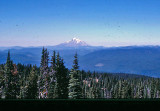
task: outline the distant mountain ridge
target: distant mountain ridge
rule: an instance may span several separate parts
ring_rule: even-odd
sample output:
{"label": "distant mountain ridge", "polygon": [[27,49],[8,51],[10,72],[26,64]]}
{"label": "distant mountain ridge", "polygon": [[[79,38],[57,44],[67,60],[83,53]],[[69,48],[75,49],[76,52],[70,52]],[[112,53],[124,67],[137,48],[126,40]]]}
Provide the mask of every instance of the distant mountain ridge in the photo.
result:
{"label": "distant mountain ridge", "polygon": [[[60,53],[61,56],[64,60],[66,67],[70,69],[72,66],[75,52],[79,53],[78,54],[78,57],[80,69],[95,71],[103,72],[118,73],[128,73],[145,75],[147,76],[160,77],[160,46],[133,46],[113,47],[93,46],[91,46],[84,42],[76,38],[73,38],[73,39],[67,42],[54,46],[46,46],[49,52],[50,56],[52,56],[53,52],[53,50]],[[9,48],[0,47],[0,64],[5,63],[6,61],[8,49],[10,49],[11,53],[11,57],[14,62],[14,63],[31,64],[35,64],[38,66],[40,65],[42,46],[40,47],[19,47],[15,46],[17,47],[7,47]]]}

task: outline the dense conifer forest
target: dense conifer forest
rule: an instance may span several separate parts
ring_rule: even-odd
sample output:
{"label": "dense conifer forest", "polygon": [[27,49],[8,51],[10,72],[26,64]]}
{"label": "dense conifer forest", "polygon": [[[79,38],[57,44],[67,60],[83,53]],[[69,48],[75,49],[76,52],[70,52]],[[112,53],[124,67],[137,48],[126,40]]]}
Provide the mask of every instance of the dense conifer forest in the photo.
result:
{"label": "dense conifer forest", "polygon": [[64,64],[64,60],[63,59],[58,52],[54,51],[50,60],[49,54],[46,48],[42,48],[42,53],[40,67],[38,67],[35,65],[24,65],[20,63],[16,64],[11,59],[10,55],[10,51],[8,52],[8,56],[5,64],[0,64],[0,98],[3,99],[90,99],[111,99],[109,98],[116,99],[125,98],[129,99],[138,98],[160,98],[160,79],[151,77],[137,75],[131,74],[120,74],[104,73],[79,70],[78,57],[77,53],[75,54],[72,69],[67,69]]}

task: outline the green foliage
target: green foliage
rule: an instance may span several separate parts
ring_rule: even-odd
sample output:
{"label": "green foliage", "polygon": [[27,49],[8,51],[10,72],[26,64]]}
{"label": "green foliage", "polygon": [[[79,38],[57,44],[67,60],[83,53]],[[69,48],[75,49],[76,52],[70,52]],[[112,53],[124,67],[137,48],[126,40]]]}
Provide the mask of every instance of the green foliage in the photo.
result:
{"label": "green foliage", "polygon": [[27,91],[26,98],[31,99],[36,99],[37,97],[38,85],[37,84],[38,76],[36,68],[36,66],[33,66],[33,67],[29,76],[28,79],[29,83],[28,81]]}
{"label": "green foliage", "polygon": [[55,73],[56,79],[55,88],[55,92],[56,98],[63,99],[69,98],[68,97],[68,87],[67,89],[68,85],[68,81],[67,72],[68,72],[66,66],[65,68],[63,60],[59,55],[59,54],[58,52],[56,59],[56,64]]}
{"label": "green foliage", "polygon": [[41,61],[40,70],[40,74],[38,78],[38,86],[39,92],[38,90],[39,95],[39,98],[48,98],[48,94],[49,82],[49,69],[48,65],[49,59],[49,54],[47,50],[48,49],[43,48],[42,53]]}
{"label": "green foliage", "polygon": [[4,93],[5,81],[5,77],[4,79],[5,75],[4,70],[4,65],[2,65],[4,64],[0,65],[0,98],[2,98],[2,96]]}
{"label": "green foliage", "polygon": [[51,61],[50,72],[49,73],[50,79],[49,84],[48,97],[48,98],[52,99],[57,97],[55,90],[56,92],[55,88],[56,90],[56,84],[57,86],[56,81],[56,74],[55,76],[56,70],[55,72],[56,68],[56,53],[54,50],[53,55]]}
{"label": "green foliage", "polygon": [[19,82],[16,81],[20,81],[17,79],[19,79],[17,74],[14,74],[14,72],[13,61],[11,61],[10,56],[10,51],[8,51],[8,55],[7,60],[5,66],[5,98],[8,99],[16,99],[19,94],[18,95],[19,91]]}
{"label": "green foliage", "polygon": [[82,98],[82,91],[81,87],[80,74],[78,68],[79,68],[78,63],[77,52],[74,57],[75,57],[75,59],[73,63],[73,67],[70,72],[69,77],[70,75],[69,85],[68,90],[69,88],[69,92],[68,97],[72,99],[77,99]]}
{"label": "green foliage", "polygon": [[131,98],[129,99],[146,98],[160,98],[160,79],[151,77],[137,75],[129,74],[120,74],[104,73],[79,70],[78,60],[77,53],[75,54],[72,68],[73,69],[69,70],[65,67],[63,59],[60,56],[58,52],[57,56],[54,50],[52,58],[49,66],[49,54],[47,49],[43,48],[41,62],[40,67],[33,66],[29,64],[30,65],[25,65],[18,63],[19,64],[14,64],[10,56],[10,50],[8,53],[7,59],[5,64],[0,64],[0,98],[11,99],[48,99],[46,98],[55,99],[65,99],[69,98],[74,99],[86,98],[84,99],[90,98],[97,99],[101,98],[110,99],[110,98],[117,99],[126,99]]}

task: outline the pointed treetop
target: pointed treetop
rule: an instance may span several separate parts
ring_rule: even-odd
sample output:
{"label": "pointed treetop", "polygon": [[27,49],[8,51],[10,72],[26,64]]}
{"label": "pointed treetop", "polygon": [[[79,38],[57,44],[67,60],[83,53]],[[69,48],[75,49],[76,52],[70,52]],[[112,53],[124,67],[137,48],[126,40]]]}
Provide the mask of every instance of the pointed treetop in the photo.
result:
{"label": "pointed treetop", "polygon": [[75,58],[73,62],[73,68],[74,70],[78,70],[79,68],[78,63],[78,59],[77,55],[78,56],[76,51],[74,58]]}
{"label": "pointed treetop", "polygon": [[11,61],[10,58],[10,50],[8,50],[7,62]]}

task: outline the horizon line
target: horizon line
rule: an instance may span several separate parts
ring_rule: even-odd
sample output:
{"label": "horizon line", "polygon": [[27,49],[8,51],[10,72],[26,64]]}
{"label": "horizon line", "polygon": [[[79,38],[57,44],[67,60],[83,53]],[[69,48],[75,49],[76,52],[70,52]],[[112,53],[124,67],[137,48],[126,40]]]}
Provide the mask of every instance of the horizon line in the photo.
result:
{"label": "horizon line", "polygon": [[[105,48],[114,47],[134,47],[132,46],[137,47],[150,46],[160,46],[160,45],[153,45],[147,44],[149,45],[126,45],[112,46],[107,46],[99,45],[95,45],[81,46],[77,46],[80,47],[107,47]],[[18,45],[12,46],[0,46],[0,48],[4,48],[17,47],[25,47],[23,48],[32,47],[52,47],[57,46],[60,44],[56,45],[47,45],[33,46],[22,46]],[[70,47],[68,46],[63,46],[66,47]],[[73,45],[73,47],[74,47],[74,46]]]}

